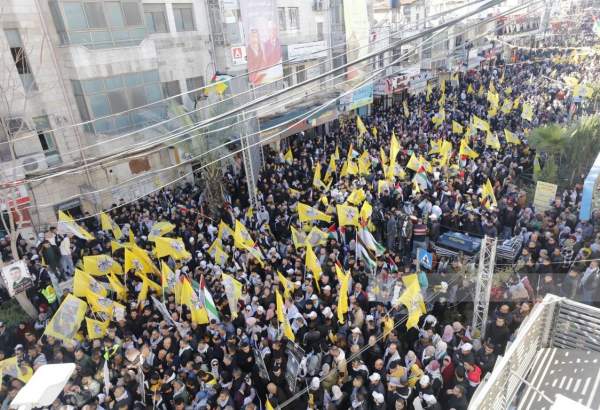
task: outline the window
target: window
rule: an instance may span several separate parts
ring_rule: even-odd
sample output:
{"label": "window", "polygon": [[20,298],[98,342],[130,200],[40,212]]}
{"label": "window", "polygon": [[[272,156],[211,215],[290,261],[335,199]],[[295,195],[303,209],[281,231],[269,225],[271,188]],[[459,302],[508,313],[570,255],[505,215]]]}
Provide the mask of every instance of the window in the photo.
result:
{"label": "window", "polygon": [[25,91],[27,93],[38,90],[37,85],[33,76],[23,44],[18,29],[6,29],[5,32],[13,60]]}
{"label": "window", "polygon": [[164,4],[144,4],[144,11],[146,27],[149,33],[165,33],[169,31],[166,17],[165,6]]}
{"label": "window", "polygon": [[107,25],[102,5],[102,3],[88,2],[83,3],[86,16],[87,16],[88,28],[106,28]]}
{"label": "window", "polygon": [[88,132],[95,132],[110,133],[158,122],[166,117],[166,104],[150,104],[162,100],[163,96],[159,75],[156,70],[105,77],[79,81],[75,80],[72,81],[75,98],[81,116],[84,121],[96,119],[85,127]]}
{"label": "window", "polygon": [[292,30],[298,30],[299,28],[299,8],[297,7],[291,7],[288,9],[289,15],[289,29]]}
{"label": "window", "polygon": [[288,87],[293,85],[294,83],[294,79],[292,73],[291,67],[290,67],[286,65],[283,69],[283,80]]}
{"label": "window", "polygon": [[118,28],[124,27],[125,23],[124,22],[123,12],[120,3],[114,1],[112,2],[106,2],[105,4],[106,14],[108,18],[109,23],[111,27]]}
{"label": "window", "polygon": [[139,4],[134,2],[123,2],[122,4],[123,12],[125,20],[125,26],[137,26],[142,24],[142,20],[140,12]]}
{"label": "window", "polygon": [[82,4],[80,3],[73,3],[69,2],[63,4],[63,12],[65,17],[67,29],[72,30],[87,29],[88,27]]}
{"label": "window", "polygon": [[202,98],[203,94],[203,90],[199,90],[191,92],[189,91],[198,89],[204,87],[204,80],[202,76],[198,76],[200,77],[195,77],[186,79],[186,84],[188,92],[188,95],[191,100],[195,102]]}
{"label": "window", "polygon": [[324,40],[323,23],[324,22],[318,22],[317,25],[317,39],[318,41],[322,41]]}
{"label": "window", "polygon": [[277,8],[278,12],[278,17],[279,27],[280,31],[286,31],[286,27],[287,25],[285,9],[284,7],[279,7]]}
{"label": "window", "polygon": [[305,66],[303,65],[297,65],[296,68],[296,75],[297,83],[300,83],[306,81],[306,73]]}
{"label": "window", "polygon": [[49,120],[48,115],[43,115],[45,116],[34,117],[33,120],[41,147],[45,154],[48,166],[53,166],[59,164],[61,160],[58,154],[56,144]]}
{"label": "window", "polygon": [[194,31],[195,29],[193,14],[193,9],[192,4],[173,4],[173,10],[177,32],[190,31]]}
{"label": "window", "polygon": [[[181,94],[181,90],[179,81],[177,80],[173,80],[175,81],[170,81],[162,83],[162,89],[163,93],[165,96],[165,98],[172,97]],[[173,98],[175,99],[172,100],[175,101],[179,104],[182,104],[182,100],[181,96]]]}

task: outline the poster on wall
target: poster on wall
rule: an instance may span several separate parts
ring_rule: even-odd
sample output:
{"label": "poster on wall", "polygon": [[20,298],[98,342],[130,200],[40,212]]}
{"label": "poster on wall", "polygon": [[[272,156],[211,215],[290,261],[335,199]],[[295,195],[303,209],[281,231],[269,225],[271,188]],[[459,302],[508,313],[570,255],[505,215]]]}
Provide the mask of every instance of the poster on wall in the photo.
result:
{"label": "poster on wall", "polygon": [[240,7],[246,43],[246,57],[250,83],[255,86],[269,83],[282,79],[283,75],[282,56],[282,48],[280,43],[276,0],[240,0]]}
{"label": "poster on wall", "polygon": [[33,286],[33,278],[30,274],[24,261],[20,260],[3,266],[1,272],[5,285],[10,296],[13,297],[17,294],[23,292]]}
{"label": "poster on wall", "polygon": [[[343,4],[344,8],[344,18],[346,38],[347,59],[348,63],[365,56],[369,53],[369,47],[370,27],[368,17],[366,0],[344,0]],[[355,66],[349,67],[347,71],[347,79],[358,82],[365,78],[367,62]]]}

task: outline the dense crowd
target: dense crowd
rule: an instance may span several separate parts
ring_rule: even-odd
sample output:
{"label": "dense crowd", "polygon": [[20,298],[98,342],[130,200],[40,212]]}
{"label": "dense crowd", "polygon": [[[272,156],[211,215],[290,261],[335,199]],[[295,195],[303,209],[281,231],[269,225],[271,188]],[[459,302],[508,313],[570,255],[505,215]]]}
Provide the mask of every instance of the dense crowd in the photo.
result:
{"label": "dense crowd", "polygon": [[[258,206],[250,210],[244,172],[231,169],[223,176],[227,199],[220,216],[205,216],[206,203],[200,186],[188,184],[163,190],[130,204],[116,207],[108,213],[126,234],[131,231],[138,246],[151,252],[153,244],[148,237],[155,222],[168,221],[176,226],[169,236],[180,237],[192,256],[186,263],[163,258],[179,276],[206,282],[219,312],[219,319],[198,325],[187,307],[177,303],[173,292],[149,292],[164,303],[171,317],[166,319],[149,297],[139,301],[142,280],[131,272],[126,276],[127,300],[125,316],[112,320],[102,338],[89,340],[84,329],[77,341],[68,344],[42,333],[60,301],[46,291],[56,279],[68,279],[83,256],[110,254],[113,232],[103,231],[96,216],[81,222],[96,238],[88,242],[50,229],[34,247],[20,240],[17,249],[36,279],[36,287],[27,291],[40,313],[37,320],[9,328],[0,322],[0,359],[16,356],[23,369],[48,363],[75,362],[76,371],[52,408],[64,405],[85,409],[253,409],[283,406],[287,409],[444,409],[465,410],[473,393],[537,300],[550,292],[593,303],[599,289],[600,215],[595,213],[591,221],[578,221],[577,210],[582,191],[579,185],[562,192],[544,213],[535,209],[520,187],[532,179],[536,152],[527,144],[526,131],[544,123],[566,123],[585,109],[567,86],[557,86],[565,76],[576,76],[582,84],[598,77],[600,59],[592,54],[573,61],[571,50],[515,51],[509,60],[500,55],[479,69],[463,73],[442,87],[406,96],[408,116],[402,102],[387,108],[375,106],[363,120],[368,131],[359,138],[355,119],[332,123],[328,133],[315,138],[299,134],[290,139],[292,161],[266,147],[264,168],[258,181]],[[525,244],[508,280],[495,288],[496,302],[483,338],[468,326],[471,277],[466,257],[434,257],[432,269],[418,271],[419,283],[429,310],[411,330],[404,325],[406,310],[392,295],[381,296],[377,283],[401,283],[400,277],[416,272],[415,248],[430,248],[445,230],[507,238],[521,234]],[[336,226],[336,220],[314,224],[330,233],[325,244],[314,247],[323,271],[318,281],[305,268],[305,247],[294,247],[290,227],[303,231],[296,208],[298,200],[328,212],[361,187],[373,208],[371,231],[385,249],[372,269],[356,254],[356,228]],[[473,115],[488,119],[486,92],[491,85],[504,97],[533,105],[533,121],[522,120],[520,107],[488,118],[492,131],[499,135],[500,148],[486,145],[486,133],[473,128],[468,139],[478,158],[460,158],[458,147],[465,134],[453,132],[452,121],[468,126]],[[208,253],[223,221],[231,227],[241,220],[264,255],[265,265],[234,246],[232,237],[223,236],[222,245],[230,260],[221,268]],[[380,158],[381,146],[388,156],[392,132],[402,146],[396,160],[407,175],[380,189],[385,173]],[[296,343],[289,343],[277,319],[275,289],[284,292],[278,271],[293,285],[284,306]],[[368,152],[372,170],[366,175],[339,176],[346,152]],[[4,410],[31,375],[25,371],[15,376],[4,374],[1,394]],[[351,274],[348,312],[342,324],[337,314],[340,287],[336,264]],[[237,315],[232,314],[220,272],[231,275],[244,285]],[[317,162],[326,170],[334,152],[340,152],[332,184],[327,189],[312,186]],[[412,155],[424,157],[433,165],[422,188],[411,180],[416,173],[406,167]],[[454,145],[447,167],[437,164],[438,154],[430,154],[433,141],[445,139]],[[489,178],[498,206],[483,204],[481,190]],[[508,144],[501,133],[506,128],[518,136],[521,144]],[[9,243],[0,241],[3,261],[11,260]],[[437,127],[431,120],[444,107],[446,120]],[[113,251],[114,259],[123,263],[123,249]],[[393,318],[393,329],[385,329],[386,318]],[[102,373],[107,360],[108,375]]]}

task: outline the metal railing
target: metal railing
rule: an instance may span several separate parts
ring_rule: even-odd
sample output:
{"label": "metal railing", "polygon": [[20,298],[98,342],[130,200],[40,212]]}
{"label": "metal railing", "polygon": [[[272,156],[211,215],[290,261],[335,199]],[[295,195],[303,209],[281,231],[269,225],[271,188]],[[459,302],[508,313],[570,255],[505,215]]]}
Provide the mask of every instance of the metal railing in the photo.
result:
{"label": "metal railing", "polygon": [[479,387],[472,398],[468,410],[506,410],[511,406],[534,364],[539,349],[549,348],[572,349],[600,352],[600,309],[550,294],[545,297],[541,303],[537,304],[517,331],[516,337],[507,349],[504,356],[499,357],[493,371]]}

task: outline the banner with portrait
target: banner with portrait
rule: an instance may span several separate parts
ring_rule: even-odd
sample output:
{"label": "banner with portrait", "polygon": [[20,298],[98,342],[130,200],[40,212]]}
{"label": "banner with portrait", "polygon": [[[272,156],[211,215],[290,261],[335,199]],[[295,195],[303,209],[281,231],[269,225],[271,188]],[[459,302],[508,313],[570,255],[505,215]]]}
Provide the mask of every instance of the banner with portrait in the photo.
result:
{"label": "banner with portrait", "polygon": [[[278,10],[275,0],[240,0],[240,7],[245,37],[247,65],[250,83],[255,86],[270,83],[282,79],[283,75],[282,56],[282,47],[279,39]],[[285,10],[282,19],[286,20]]]}
{"label": "banner with portrait", "polygon": [[21,260],[3,266],[1,272],[4,283],[9,294],[12,297],[19,293],[23,292],[33,286],[33,278],[28,271],[27,265]]}
{"label": "banner with portrait", "polygon": [[[366,0],[343,0],[346,39],[347,61],[350,63],[369,54],[369,48],[370,26],[368,17]],[[357,83],[365,78],[367,67],[367,62],[362,63],[348,68],[347,75],[347,80],[354,80]]]}
{"label": "banner with portrait", "polygon": [[65,298],[56,312],[46,327],[44,334],[54,337],[67,342],[71,342],[74,338],[78,331],[87,309],[87,303],[69,293]]}

